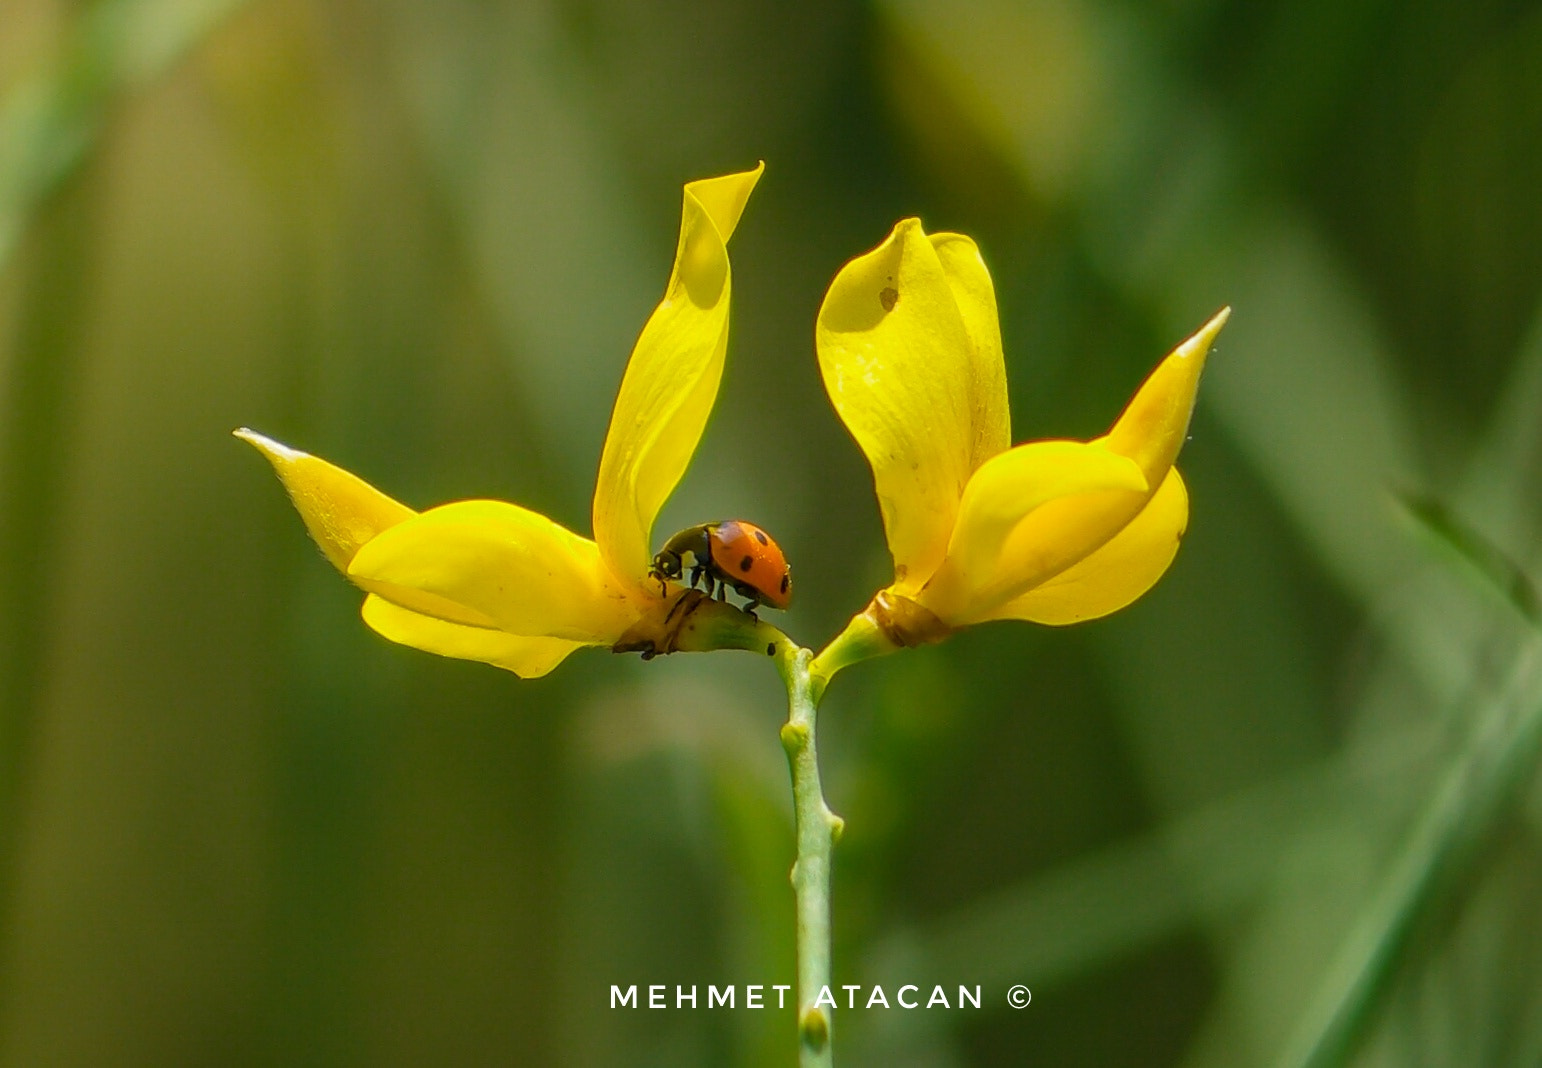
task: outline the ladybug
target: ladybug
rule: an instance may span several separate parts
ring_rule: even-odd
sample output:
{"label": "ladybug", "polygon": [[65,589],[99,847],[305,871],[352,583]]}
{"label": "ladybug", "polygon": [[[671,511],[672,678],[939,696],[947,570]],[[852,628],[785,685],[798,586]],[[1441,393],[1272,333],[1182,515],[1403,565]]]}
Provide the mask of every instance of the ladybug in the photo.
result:
{"label": "ladybug", "polygon": [[681,580],[684,569],[684,556],[688,553],[694,558],[689,585],[694,589],[705,576],[708,596],[712,596],[715,586],[719,599],[725,599],[729,588],[750,600],[744,611],[751,612],[762,602],[780,610],[788,607],[791,594],[790,570],[778,544],[759,527],[744,521],[729,520],[690,527],[672,536],[654,559],[649,575],[660,580]]}

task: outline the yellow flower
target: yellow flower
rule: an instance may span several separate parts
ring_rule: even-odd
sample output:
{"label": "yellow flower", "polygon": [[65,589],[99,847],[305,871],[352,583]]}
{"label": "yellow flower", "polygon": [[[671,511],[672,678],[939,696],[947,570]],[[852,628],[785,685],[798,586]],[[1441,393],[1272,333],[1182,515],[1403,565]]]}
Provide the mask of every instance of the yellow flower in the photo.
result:
{"label": "yellow flower", "polygon": [[1173,463],[1185,439],[1199,378],[1211,343],[1230,312],[1224,309],[1172,353],[1147,379],[1108,434],[1093,441],[1039,441],[1012,447],[1005,373],[993,285],[975,243],[959,234],[926,235],[917,219],[901,221],[881,246],[844,266],[832,283],[818,318],[816,340],[824,383],[835,408],[871,463],[895,577],[823,659],[827,671],[886,648],[940,639],[954,628],[993,619],[1022,619],[1055,626],[1100,617],[1131,603],[1153,585],[1171,563],[1187,521],[1187,494]]}
{"label": "yellow flower", "polygon": [[544,675],[578,647],[595,645],[663,652],[683,645],[663,640],[678,637],[682,593],[677,587],[666,591],[649,574],[651,525],[684,472],[707,422],[723,372],[728,331],[731,279],[726,245],[764,165],[750,171],[686,184],[677,253],[667,291],[636,342],[618,394],[600,463],[592,510],[594,539],[583,538],[536,512],[499,500],[463,500],[416,513],[344,470],[244,429],[235,433],[263,452],[282,480],[309,531],[333,565],[368,593],[361,612],[368,625],[390,640],[445,656],[484,661],[529,677]]}

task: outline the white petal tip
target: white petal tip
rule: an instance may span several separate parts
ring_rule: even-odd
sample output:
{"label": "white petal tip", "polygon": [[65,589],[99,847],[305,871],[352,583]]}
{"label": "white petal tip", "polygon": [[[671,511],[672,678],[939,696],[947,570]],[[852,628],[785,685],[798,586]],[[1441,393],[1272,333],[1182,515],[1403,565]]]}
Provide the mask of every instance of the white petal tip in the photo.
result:
{"label": "white petal tip", "polygon": [[1228,320],[1231,313],[1231,306],[1225,306],[1209,319],[1198,331],[1178,346],[1177,352],[1181,357],[1203,356],[1207,354],[1217,336]]}
{"label": "white petal tip", "polygon": [[245,441],[269,456],[270,459],[292,461],[302,458],[309,454],[293,449],[248,428],[242,427],[232,431],[233,436]]}

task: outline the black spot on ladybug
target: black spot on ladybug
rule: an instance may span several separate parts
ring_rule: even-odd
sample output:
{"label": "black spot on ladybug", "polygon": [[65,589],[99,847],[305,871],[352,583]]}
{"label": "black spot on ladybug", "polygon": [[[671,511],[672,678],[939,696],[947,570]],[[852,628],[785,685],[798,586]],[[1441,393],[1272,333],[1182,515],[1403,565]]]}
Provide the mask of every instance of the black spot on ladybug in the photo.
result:
{"label": "black spot on ladybug", "polygon": [[790,581],[790,577],[788,574],[784,574],[781,579],[780,586],[780,592],[784,594],[788,592]]}
{"label": "black spot on ladybug", "polygon": [[886,312],[892,312],[899,300],[899,292],[893,286],[886,286],[880,291],[879,298],[881,304]]}
{"label": "black spot on ladybug", "polygon": [[753,558],[749,556],[745,556],[741,561],[738,568],[743,572],[748,572],[752,569],[753,563]]}
{"label": "black spot on ladybug", "polygon": [[764,532],[756,529],[754,536],[759,543],[763,545],[768,544],[768,539]]}

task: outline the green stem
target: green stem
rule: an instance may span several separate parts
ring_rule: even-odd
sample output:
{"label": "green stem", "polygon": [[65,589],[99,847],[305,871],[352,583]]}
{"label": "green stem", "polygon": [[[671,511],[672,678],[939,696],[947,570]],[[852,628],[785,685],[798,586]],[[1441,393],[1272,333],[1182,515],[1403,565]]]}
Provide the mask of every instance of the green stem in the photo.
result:
{"label": "green stem", "polygon": [[787,752],[793,787],[798,854],[791,875],[796,901],[797,924],[799,1068],[831,1068],[833,1061],[831,1037],[832,1023],[827,1007],[815,1004],[821,992],[831,985],[830,875],[833,848],[844,824],[829,808],[822,793],[816,750],[817,703],[822,691],[810,670],[812,652],[792,645],[778,661],[789,695],[789,720],[781,729],[781,740]]}

